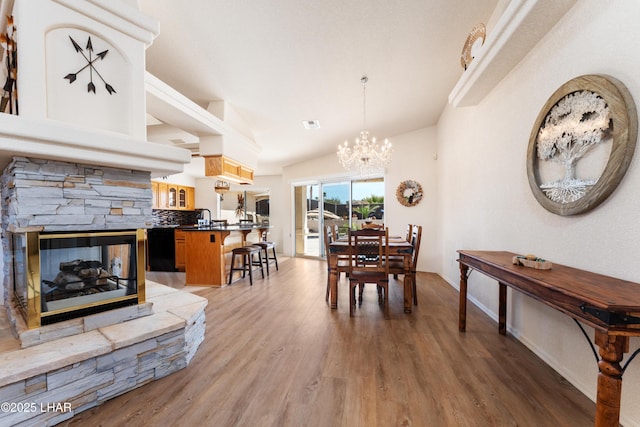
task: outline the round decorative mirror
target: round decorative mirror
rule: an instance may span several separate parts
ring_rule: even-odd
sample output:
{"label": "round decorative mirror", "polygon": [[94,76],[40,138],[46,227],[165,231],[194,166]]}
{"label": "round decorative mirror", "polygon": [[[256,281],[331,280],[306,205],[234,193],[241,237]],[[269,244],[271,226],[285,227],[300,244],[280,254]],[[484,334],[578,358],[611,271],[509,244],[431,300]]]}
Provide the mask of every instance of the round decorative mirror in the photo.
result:
{"label": "round decorative mirror", "polygon": [[527,153],[527,175],[532,192],[539,203],[546,209],[556,214],[566,216],[587,212],[602,203],[614,190],[623,177],[631,161],[635,147],[638,126],[636,108],[630,94],[624,85],[612,77],[600,75],[585,75],[573,79],[561,86],[549,99],[538,116],[531,132]]}
{"label": "round decorative mirror", "polygon": [[411,180],[406,180],[401,182],[396,191],[396,197],[399,202],[403,205],[409,207],[417,205],[421,201],[423,194],[422,187],[417,181]]}

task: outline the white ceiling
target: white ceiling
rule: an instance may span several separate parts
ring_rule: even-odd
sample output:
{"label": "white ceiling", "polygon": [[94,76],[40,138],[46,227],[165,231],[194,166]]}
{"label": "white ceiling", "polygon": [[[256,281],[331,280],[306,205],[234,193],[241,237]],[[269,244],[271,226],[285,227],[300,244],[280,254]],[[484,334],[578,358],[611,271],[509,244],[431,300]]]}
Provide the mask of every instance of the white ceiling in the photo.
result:
{"label": "white ceiling", "polygon": [[[147,71],[204,108],[212,101],[224,101],[242,118],[251,137],[261,148],[256,175],[280,174],[283,166],[335,152],[337,145],[347,139],[353,141],[363,126],[363,105],[361,76],[368,75],[366,107],[368,131],[379,139],[401,134],[435,124],[447,102],[447,97],[463,72],[460,61],[462,47],[471,29],[479,22],[487,23],[498,0],[185,0],[138,0],[141,11],[160,21],[160,34],[147,51]],[[157,133],[175,141],[182,139],[180,134],[164,124]],[[306,120],[319,120],[321,129],[307,131],[302,124]],[[198,130],[182,129],[188,131],[183,140],[197,141]]]}

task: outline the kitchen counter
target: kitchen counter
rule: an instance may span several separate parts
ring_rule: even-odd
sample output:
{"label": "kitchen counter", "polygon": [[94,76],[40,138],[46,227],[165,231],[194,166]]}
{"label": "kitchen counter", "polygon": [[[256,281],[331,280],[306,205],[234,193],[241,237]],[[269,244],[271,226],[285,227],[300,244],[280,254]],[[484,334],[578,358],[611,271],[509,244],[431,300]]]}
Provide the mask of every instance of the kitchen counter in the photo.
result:
{"label": "kitchen counter", "polygon": [[213,231],[226,230],[252,230],[267,229],[271,226],[267,225],[263,225],[255,224],[247,225],[231,224],[226,226],[222,225],[198,226],[199,225],[179,226],[180,229],[187,231],[208,231],[215,230]]}
{"label": "kitchen counter", "polygon": [[207,286],[221,287],[226,285],[230,268],[231,253],[234,248],[243,246],[249,241],[259,241],[263,232],[267,230],[270,226],[253,224],[252,225],[202,226],[183,226],[179,228],[185,232],[186,285]]}

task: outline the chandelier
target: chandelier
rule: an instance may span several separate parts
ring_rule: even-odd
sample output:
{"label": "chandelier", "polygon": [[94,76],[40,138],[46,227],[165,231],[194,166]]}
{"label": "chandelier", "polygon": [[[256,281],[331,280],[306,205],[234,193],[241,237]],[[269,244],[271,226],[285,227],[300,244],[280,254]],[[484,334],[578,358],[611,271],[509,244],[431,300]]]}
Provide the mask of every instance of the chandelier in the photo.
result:
{"label": "chandelier", "polygon": [[363,128],[353,147],[349,147],[349,143],[346,141],[338,147],[337,155],[340,163],[347,169],[357,169],[362,176],[369,175],[376,172],[381,172],[391,162],[392,147],[390,142],[386,138],[383,145],[378,144],[375,137],[369,140],[369,134],[366,128],[366,84],[368,81],[368,77],[364,76],[360,80],[363,86]]}

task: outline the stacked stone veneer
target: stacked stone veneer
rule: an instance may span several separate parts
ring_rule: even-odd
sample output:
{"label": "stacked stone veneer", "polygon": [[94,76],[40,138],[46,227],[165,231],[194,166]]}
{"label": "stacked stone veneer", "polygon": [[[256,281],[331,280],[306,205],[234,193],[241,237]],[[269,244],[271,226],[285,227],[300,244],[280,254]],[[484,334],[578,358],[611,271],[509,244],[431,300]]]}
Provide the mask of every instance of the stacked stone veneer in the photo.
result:
{"label": "stacked stone veneer", "polygon": [[5,169],[1,178],[3,205],[3,228],[11,230],[16,229],[42,229],[46,231],[134,229],[151,226],[152,196],[149,172],[128,170],[49,160],[15,157]]}

